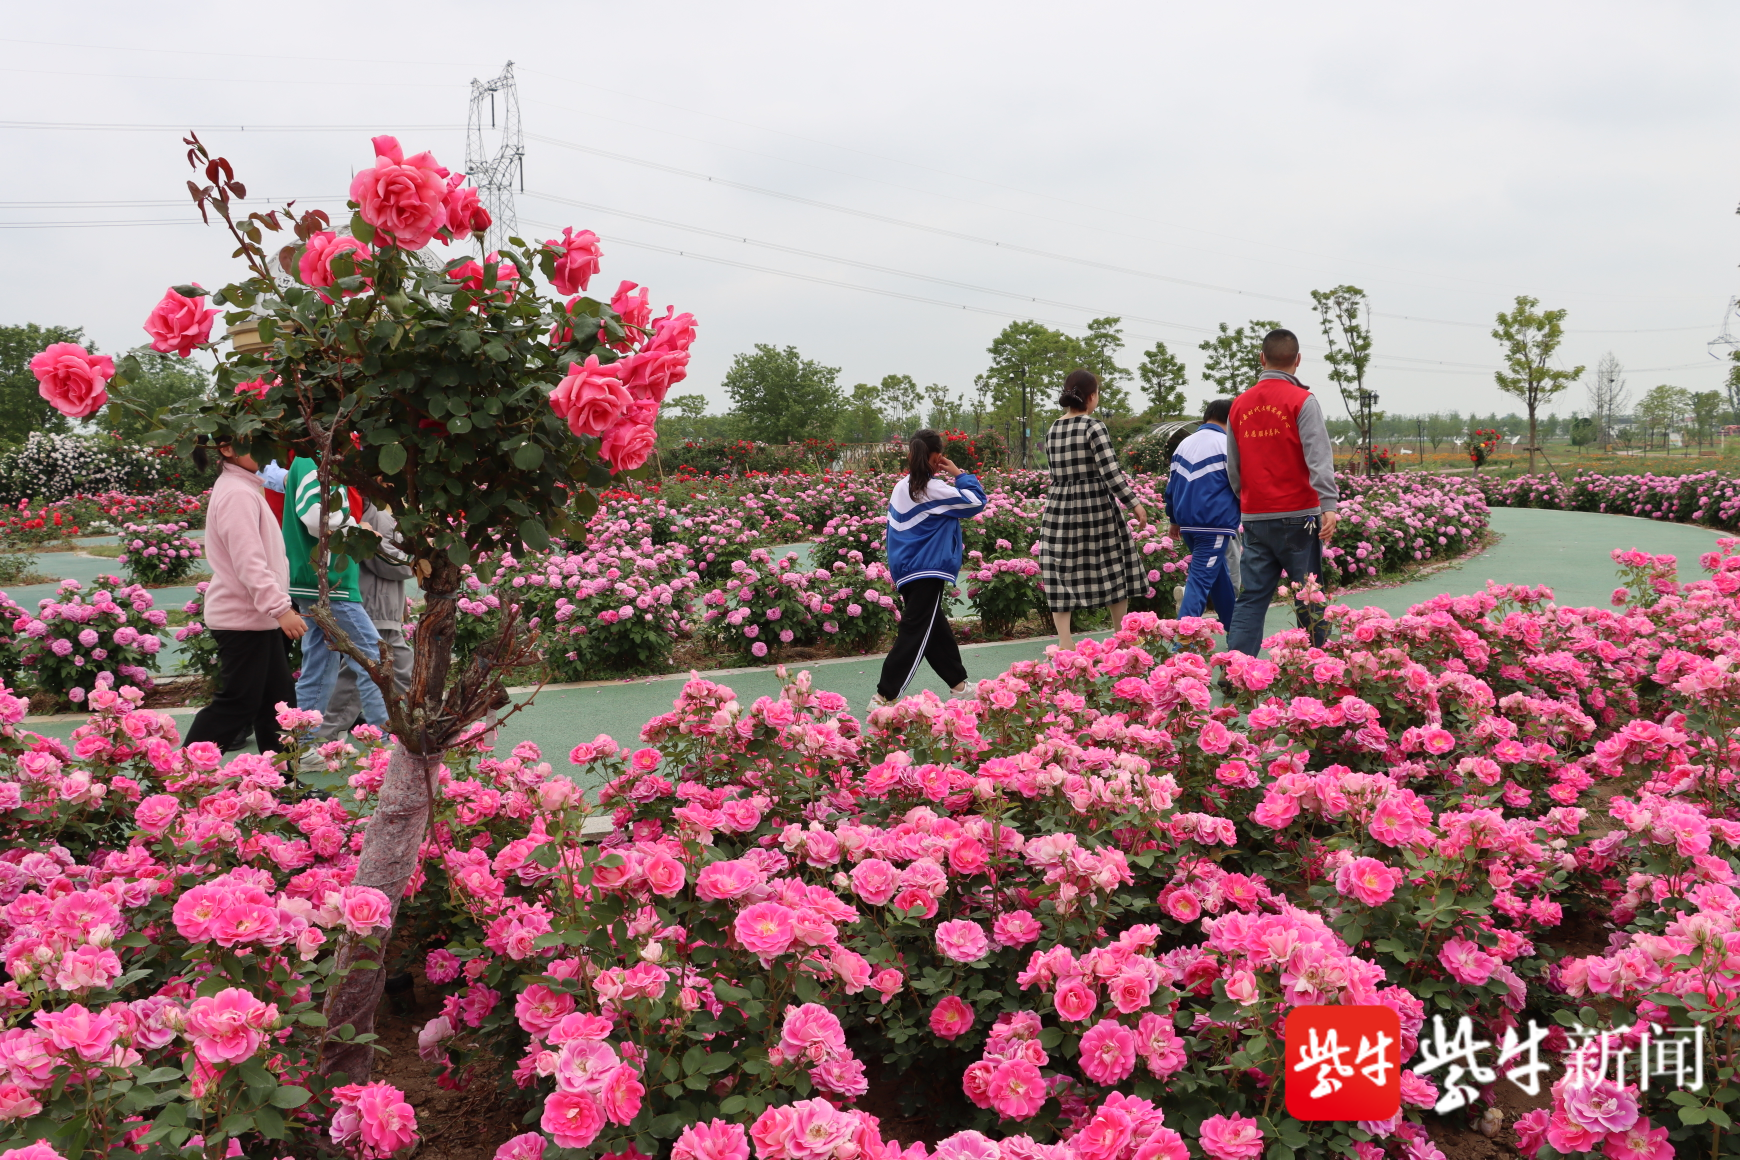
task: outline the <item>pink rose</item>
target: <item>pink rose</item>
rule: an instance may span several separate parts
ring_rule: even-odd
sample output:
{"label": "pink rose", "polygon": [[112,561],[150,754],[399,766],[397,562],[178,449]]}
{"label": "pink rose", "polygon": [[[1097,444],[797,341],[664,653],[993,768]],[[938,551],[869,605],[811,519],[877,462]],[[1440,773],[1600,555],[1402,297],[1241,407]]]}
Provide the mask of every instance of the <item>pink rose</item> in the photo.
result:
{"label": "pink rose", "polygon": [[858,864],[851,872],[851,881],[854,892],[867,903],[874,905],[882,905],[892,898],[897,888],[899,873],[891,863],[879,858],[870,858]]}
{"label": "pink rose", "polygon": [[187,358],[194,347],[208,342],[213,320],[219,312],[215,309],[202,308],[198,298],[185,296],[170,288],[145,321],[144,328],[152,338],[151,349],[164,353],[173,352]]}
{"label": "pink rose", "polygon": [[599,239],[593,231],[583,230],[576,232],[570,227],[563,229],[563,238],[547,240],[544,245],[557,254],[551,281],[556,292],[565,295],[574,295],[587,289],[590,279],[600,270],[602,253]]}
{"label": "pink rose", "polygon": [[444,948],[438,948],[429,952],[426,958],[425,972],[429,982],[439,985],[447,983],[458,977],[462,963],[454,953]]}
{"label": "pink rose", "polygon": [[600,366],[594,353],[583,363],[571,363],[567,374],[552,393],[550,403],[555,413],[566,421],[574,435],[602,435],[621,419],[634,399],[618,377],[615,366]]}
{"label": "pink rose", "polygon": [[1131,1160],[1189,1160],[1189,1151],[1178,1131],[1161,1126],[1153,1129],[1149,1136],[1137,1149]]}
{"label": "pink rose", "polygon": [[1133,1071],[1136,1057],[1136,1037],[1129,1029],[1111,1019],[1102,1019],[1081,1038],[1080,1045],[1080,1065],[1084,1074],[1097,1083],[1108,1085],[1119,1083]]}
{"label": "pink rose", "polygon": [[[36,1143],[0,1152],[0,1160],[66,1160],[44,1139],[38,1139]],[[35,1113],[23,1112],[23,1116]],[[29,1103],[37,1102],[30,1099]]]}
{"label": "pink rose", "polygon": [[1070,978],[1060,983],[1054,996],[1054,1006],[1061,1019],[1071,1022],[1083,1022],[1093,1013],[1098,1001],[1092,989],[1081,978]]}
{"label": "pink rose", "polygon": [[1458,937],[1447,940],[1439,954],[1440,963],[1459,982],[1470,985],[1482,985],[1488,981],[1499,964],[1498,959],[1482,950],[1477,944],[1466,938]]}
{"label": "pink rose", "polygon": [[690,1124],[682,1131],[672,1149],[671,1160],[749,1160],[747,1134],[741,1125],[721,1119],[714,1119],[703,1123]]}
{"label": "pink rose", "polygon": [[729,860],[710,864],[702,869],[697,878],[697,896],[706,901],[730,900],[743,897],[761,885],[765,880],[765,875],[751,863],[743,860]]}
{"label": "pink rose", "polygon": [[123,1029],[121,1021],[107,1009],[100,1012],[86,1009],[82,1004],[74,1003],[57,1012],[39,1011],[34,1018],[35,1029],[44,1035],[55,1050],[65,1053],[75,1053],[89,1063],[108,1058]]}
{"label": "pink rose", "polygon": [[794,924],[795,913],[780,903],[764,902],[747,907],[737,917],[734,928],[737,939],[745,948],[765,961],[784,953],[790,948],[795,935]]}
{"label": "pink rose", "polygon": [[686,868],[667,853],[659,851],[648,856],[641,868],[642,879],[653,894],[663,897],[668,897],[680,891],[686,882]]}
{"label": "pink rose", "polygon": [[885,1005],[892,996],[900,991],[904,982],[903,974],[896,968],[888,967],[878,972],[874,977],[872,984],[882,996],[882,1001]]}
{"label": "pink rose", "polygon": [[1149,1007],[1156,982],[1155,978],[1147,972],[1133,967],[1121,971],[1106,983],[1108,996],[1121,1014],[1130,1014],[1144,1010]]}
{"label": "pink rose", "polygon": [[819,1004],[806,1003],[786,1008],[778,1048],[789,1059],[803,1058],[815,1062],[848,1054],[844,1030],[837,1016]]}
{"label": "pink rose", "polygon": [[499,297],[504,303],[511,303],[514,297],[513,286],[520,278],[516,265],[502,260],[498,252],[490,251],[484,262],[496,264],[495,286],[492,290],[485,287],[487,270],[475,260],[467,262],[449,272],[448,277],[478,297]]}
{"label": "pink rose", "polygon": [[1016,1058],[997,1064],[986,1085],[986,1094],[992,1107],[1004,1118],[1020,1120],[1032,1117],[1039,1112],[1046,1098],[1046,1086],[1037,1065],[1024,1058]]}
{"label": "pink rose", "polygon": [[160,836],[169,826],[179,811],[180,807],[178,799],[168,794],[155,794],[141,800],[135,808],[135,823],[153,837]]}
{"label": "pink rose", "polygon": [[332,1118],[330,1131],[334,1142],[343,1144],[360,1136],[363,1157],[387,1157],[416,1141],[416,1114],[401,1090],[382,1080],[365,1085],[345,1084],[332,1090],[338,1106]]}
{"label": "pink rose", "polygon": [[1200,1128],[1200,1144],[1206,1154],[1214,1160],[1253,1160],[1263,1152],[1264,1134],[1254,1119],[1235,1114],[1231,1116],[1215,1115],[1204,1121]]}
{"label": "pink rose", "polygon": [[586,1148],[592,1143],[604,1126],[604,1114],[592,1096],[584,1092],[559,1090],[546,1097],[540,1126],[553,1138],[557,1146],[565,1148]]}
{"label": "pink rose", "polygon": [[623,280],[611,302],[611,309],[618,315],[626,336],[621,340],[612,342],[606,329],[601,326],[598,336],[599,343],[624,351],[629,350],[650,327],[651,309],[649,300],[650,290],[641,286],[639,296],[632,293],[638,286],[632,281]]}
{"label": "pink rose", "polygon": [[696,329],[694,316],[689,313],[674,315],[674,307],[667,307],[667,315],[652,322],[653,336],[643,349],[651,351],[687,351],[695,339]]}
{"label": "pink rose", "polygon": [[604,1112],[607,1119],[616,1124],[625,1126],[631,1122],[639,1112],[646,1090],[639,1080],[637,1071],[631,1064],[622,1064],[605,1074],[600,1094]]}
{"label": "pink rose", "polygon": [[1074,1154],[1080,1160],[1117,1160],[1126,1150],[1134,1134],[1130,1113],[1108,1102],[1098,1109],[1086,1125],[1071,1141]]}
{"label": "pink rose", "polygon": [[362,219],[378,231],[377,242],[408,250],[422,249],[448,224],[446,210],[448,173],[427,151],[406,159],[397,138],[381,135],[372,141],[376,156],[375,166],[358,172],[351,184],[349,198],[358,204]]}
{"label": "pink rose", "polygon": [[338,277],[332,269],[333,260],[346,253],[352,254],[352,261],[364,261],[373,257],[369,247],[356,238],[329,231],[321,231],[310,236],[298,261],[298,271],[301,281],[312,287],[332,286]]}
{"label": "pink rose", "polygon": [[546,1143],[544,1136],[538,1132],[527,1132],[513,1137],[498,1147],[492,1160],[542,1160]]}
{"label": "pink rose", "polygon": [[622,380],[634,398],[662,404],[670,387],[686,379],[689,356],[686,352],[665,351],[646,351],[628,355],[615,364]]}
{"label": "pink rose", "polygon": [[482,204],[476,187],[464,184],[465,175],[451,174],[448,179],[448,187],[444,203],[448,229],[444,242],[465,240],[474,234],[483,234],[493,223],[492,217]]}
{"label": "pink rose", "polygon": [[1335,889],[1342,895],[1354,898],[1368,906],[1378,906],[1390,900],[1404,875],[1402,869],[1388,866],[1376,858],[1366,856],[1355,859],[1339,871],[1335,878]]}
{"label": "pink rose", "polygon": [[198,1058],[210,1065],[240,1063],[254,1055],[279,1017],[278,1009],[239,988],[227,988],[216,995],[196,999],[186,1013],[186,1033]]}
{"label": "pink rose", "polygon": [[31,358],[29,368],[39,382],[39,395],[58,411],[73,418],[86,418],[107,403],[106,385],[116,372],[111,357],[89,354],[83,347],[72,343],[53,343]]}
{"label": "pink rose", "polygon": [[975,1010],[956,995],[948,995],[941,1000],[932,1011],[929,1022],[933,1032],[941,1038],[952,1040],[963,1034],[971,1028],[975,1019]]}
{"label": "pink rose", "polygon": [[345,887],[341,895],[340,908],[344,925],[353,935],[366,936],[376,929],[390,925],[392,916],[391,902],[383,892],[373,887],[351,885]]}
{"label": "pink rose", "polygon": [[1008,912],[997,916],[993,922],[992,931],[994,941],[1000,946],[1014,948],[1036,941],[1043,930],[1039,921],[1028,911],[1021,910]]}
{"label": "pink rose", "polygon": [[936,941],[938,949],[946,958],[959,963],[971,963],[984,956],[989,951],[989,940],[982,926],[978,923],[968,919],[957,919],[940,924],[936,931]]}
{"label": "pink rose", "polygon": [[617,471],[632,471],[642,466],[650,456],[656,445],[657,437],[655,428],[649,424],[621,422],[606,431],[599,449],[601,457],[611,462]]}
{"label": "pink rose", "polygon": [[[42,1104],[24,1088],[16,1083],[0,1084],[0,1122],[28,1119],[42,1112]],[[47,1160],[52,1157],[56,1160],[63,1160],[44,1140],[34,1145],[8,1150],[0,1154],[6,1160]]]}

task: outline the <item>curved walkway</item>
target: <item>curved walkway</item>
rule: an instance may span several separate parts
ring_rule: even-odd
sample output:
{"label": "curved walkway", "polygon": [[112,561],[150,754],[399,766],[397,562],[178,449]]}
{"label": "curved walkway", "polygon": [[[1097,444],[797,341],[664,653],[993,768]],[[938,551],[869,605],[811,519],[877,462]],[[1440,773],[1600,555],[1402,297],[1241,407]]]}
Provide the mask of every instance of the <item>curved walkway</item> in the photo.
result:
{"label": "curved walkway", "polygon": [[[1714,548],[1719,532],[1622,516],[1523,509],[1493,509],[1490,523],[1503,539],[1483,553],[1422,580],[1394,587],[1357,591],[1341,602],[1361,607],[1377,606],[1396,614],[1436,594],[1478,592],[1487,580],[1552,586],[1561,605],[1605,605],[1618,581],[1610,553],[1615,548],[1635,548],[1678,556],[1682,579],[1699,577],[1698,556]],[[604,733],[631,744],[646,721],[669,710],[687,674],[544,689],[504,730],[512,740],[534,739],[560,769],[571,746]],[[878,655],[807,663],[816,686],[846,695],[855,712],[861,712],[874,691],[882,662]],[[996,675],[1018,660],[1041,658],[1055,636],[963,647],[963,656],[973,680]],[[780,684],[772,669],[714,671],[704,675],[732,688],[745,705],[760,695],[776,695]],[[923,666],[908,693],[928,688],[945,697],[948,690]],[[1266,627],[1271,634],[1291,624],[1291,609],[1277,605],[1270,613]],[[40,731],[66,737],[76,722],[64,720],[32,725]]]}

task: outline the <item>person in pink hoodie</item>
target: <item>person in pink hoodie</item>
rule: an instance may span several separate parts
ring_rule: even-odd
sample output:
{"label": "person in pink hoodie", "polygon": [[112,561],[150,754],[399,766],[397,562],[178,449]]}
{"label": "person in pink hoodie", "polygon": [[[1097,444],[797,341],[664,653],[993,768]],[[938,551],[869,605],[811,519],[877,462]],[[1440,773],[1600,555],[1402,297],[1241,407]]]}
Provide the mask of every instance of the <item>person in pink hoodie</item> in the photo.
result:
{"label": "person in pink hoodie", "polygon": [[[289,592],[289,568],[281,529],[267,502],[255,460],[225,444],[215,448],[223,464],[208,505],[204,555],[213,575],[205,593],[204,624],[217,643],[221,684],[212,702],[197,714],[182,744],[208,740],[225,749],[252,728],[260,751],[279,750],[278,703],[295,704],[295,690],[284,638],[299,639],[307,630],[307,622],[295,611]],[[207,466],[209,451],[203,446],[195,448],[194,459],[202,470]]]}

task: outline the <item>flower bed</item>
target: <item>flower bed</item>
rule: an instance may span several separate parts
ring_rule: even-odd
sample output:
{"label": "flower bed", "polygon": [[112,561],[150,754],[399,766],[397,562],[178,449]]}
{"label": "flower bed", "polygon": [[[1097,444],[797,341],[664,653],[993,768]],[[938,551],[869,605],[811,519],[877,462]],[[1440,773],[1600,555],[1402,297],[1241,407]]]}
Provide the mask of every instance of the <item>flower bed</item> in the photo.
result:
{"label": "flower bed", "polygon": [[[1621,553],[1634,604],[1564,610],[1523,586],[1434,599],[1402,616],[1331,605],[1324,649],[1291,630],[1272,639],[1269,660],[1215,653],[1207,623],[1132,614],[1111,640],[1013,668],[949,703],[924,693],[859,720],[802,674],[751,705],[700,678],[629,748],[603,736],[568,757],[604,788],[593,805],[529,743],[491,752],[481,733],[445,761],[433,829],[399,915],[398,947],[446,997],[418,1044],[448,1086],[505,1084],[534,1100],[527,1133],[500,1143],[503,1160],[636,1151],[695,1160],[923,1160],[861,1106],[919,1111],[941,1160],[1244,1160],[1265,1154],[1433,1160],[1430,1109],[1470,1120],[1486,1106],[1480,1086],[1443,1066],[1438,1021],[1468,1016],[1482,1047],[1519,1041],[1554,1070],[1551,1106],[1512,1124],[1523,1153],[1665,1157],[1664,1148],[1708,1149],[1726,1090],[1576,1079],[1585,1024],[1702,1026],[1706,1074],[1725,1079],[1737,1062],[1732,989],[1740,831],[1733,804],[1740,683],[1730,650],[1740,635],[1740,542],[1725,541],[1706,581],[1680,586],[1650,557]],[[391,752],[371,728],[322,752],[351,783],[350,801],[296,793],[283,775],[310,716],[287,711],[288,753],[277,761],[175,746],[174,725],[99,680],[72,746],[21,733],[22,701],[0,696],[0,885],[7,1029],[0,1036],[8,1147],[44,1137],[77,1160],[129,1143],[298,1154],[325,1123],[350,1153],[381,1157],[414,1141],[416,1116],[389,1085],[336,1085],[317,1074],[324,964],[344,940],[376,939],[386,899],[354,884],[355,849]],[[1388,1006],[1400,1022],[1401,1113],[1378,1122],[1300,1122],[1287,1113],[1280,1024],[1300,1006]],[[1566,929],[1607,931],[1605,951],[1564,953]],[[615,826],[602,845],[582,844],[582,820],[602,808]],[[1216,708],[1209,691],[1223,675],[1237,702]]]}
{"label": "flower bed", "polygon": [[1523,475],[1510,479],[1483,477],[1475,480],[1491,506],[1524,507],[1617,514],[1669,521],[1702,524],[1727,530],[1740,530],[1740,479],[1726,473],[1709,471],[1672,475],[1645,473],[1619,475],[1579,471],[1567,480],[1552,474]]}
{"label": "flower bed", "polygon": [[181,523],[124,524],[121,530],[122,554],[117,558],[131,580],[139,585],[162,586],[175,584],[191,574],[203,558],[202,543],[186,535],[189,524]]}

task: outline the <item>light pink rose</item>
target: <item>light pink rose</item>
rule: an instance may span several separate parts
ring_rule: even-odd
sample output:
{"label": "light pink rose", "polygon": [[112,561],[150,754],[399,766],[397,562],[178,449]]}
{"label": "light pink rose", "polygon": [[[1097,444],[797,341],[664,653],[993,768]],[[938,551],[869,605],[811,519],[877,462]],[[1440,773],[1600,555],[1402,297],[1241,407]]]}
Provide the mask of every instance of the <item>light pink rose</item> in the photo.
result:
{"label": "light pink rose", "polygon": [[543,1160],[546,1141],[541,1132],[527,1132],[513,1137],[498,1147],[492,1160]]}
{"label": "light pink rose", "polygon": [[184,296],[172,288],[167,290],[144,324],[144,328],[152,338],[151,349],[165,353],[173,352],[186,358],[195,347],[208,341],[213,320],[219,312],[215,309],[201,307],[199,298]]}
{"label": "light pink rose", "polygon": [[989,951],[989,940],[982,926],[978,923],[968,919],[956,919],[938,925],[936,932],[937,947],[944,957],[959,963],[971,963],[984,956]]}
{"label": "light pink rose", "polygon": [[898,885],[898,872],[892,864],[880,858],[870,858],[858,864],[851,873],[851,881],[855,893],[867,903],[874,905],[882,905],[892,898]]}
{"label": "light pink rose", "polygon": [[696,1123],[685,1127],[672,1149],[671,1160],[748,1160],[749,1154],[747,1134],[741,1125],[720,1119],[715,1119],[702,1123]]}
{"label": "light pink rose", "polygon": [[1355,859],[1337,873],[1334,884],[1337,891],[1344,896],[1349,896],[1368,906],[1377,906],[1389,901],[1404,876],[1402,869],[1388,866],[1376,858],[1363,856]]}
{"label": "light pink rose", "polygon": [[790,948],[795,935],[794,924],[795,914],[791,909],[779,903],[765,902],[751,905],[738,914],[734,927],[737,939],[746,949],[765,960],[784,953]]}
{"label": "light pink rose", "polygon": [[198,1058],[209,1064],[241,1063],[255,1054],[279,1016],[277,1006],[265,1003],[241,988],[228,988],[215,995],[197,998],[186,1013],[186,1033]]}
{"label": "light pink rose", "polygon": [[337,277],[332,268],[333,260],[346,253],[351,253],[354,261],[366,260],[372,257],[369,247],[356,238],[329,231],[321,231],[310,236],[298,261],[298,272],[302,282],[313,287],[325,287],[333,285]]}
{"label": "light pink rose", "polygon": [[383,892],[373,887],[353,885],[345,887],[341,894],[340,909],[344,925],[353,935],[366,936],[378,928],[390,925],[392,910],[390,901]]}
{"label": "light pink rose", "polygon": [[622,1064],[608,1072],[604,1078],[600,1093],[603,1110],[607,1119],[616,1124],[627,1126],[639,1112],[645,1093],[645,1087],[639,1080],[637,1071],[632,1064]]}
{"label": "light pink rose", "polygon": [[1215,1115],[1204,1121],[1200,1128],[1200,1146],[1214,1160],[1253,1160],[1264,1152],[1264,1134],[1254,1119],[1235,1114],[1233,1116]]}
{"label": "light pink rose", "polygon": [[[94,1062],[108,1057],[123,1028],[120,1020],[110,1010],[92,1011],[74,1002],[58,1012],[39,1011],[34,1018],[35,1029],[43,1034],[54,1049],[61,1052],[73,1052],[86,1061]],[[15,1068],[13,1079],[18,1078]]]}
{"label": "light pink rose", "polygon": [[730,860],[713,863],[703,868],[696,879],[697,894],[702,900],[715,901],[741,898],[765,882],[765,875],[751,863],[741,860]]}
{"label": "light pink rose", "polygon": [[349,199],[357,203],[362,219],[377,230],[377,242],[408,250],[423,249],[448,223],[446,209],[448,172],[426,151],[406,159],[397,138],[389,136],[374,137],[375,165],[358,173],[350,184]]}
{"label": "light pink rose", "polygon": [[116,372],[110,356],[91,355],[80,345],[69,343],[53,343],[31,358],[29,368],[38,381],[39,395],[58,411],[73,418],[86,418],[107,403],[106,385]]}
{"label": "light pink rose", "polygon": [[180,808],[178,799],[168,794],[155,794],[141,800],[135,808],[135,823],[153,837],[161,835],[173,821]]}
{"label": "light pink rose", "polygon": [[619,471],[632,471],[642,466],[650,456],[656,445],[657,437],[655,428],[650,424],[622,422],[612,427],[605,433],[599,449],[601,457],[609,461]]}
{"label": "light pink rose", "polygon": [[994,940],[1000,947],[1019,947],[1036,941],[1043,930],[1039,922],[1029,911],[1019,910],[998,915],[993,922],[992,931]]}
{"label": "light pink rose", "polygon": [[567,374],[552,393],[550,402],[554,412],[566,422],[574,435],[602,435],[620,420],[634,399],[618,376],[615,366],[600,366],[596,355],[591,355],[582,363],[571,363]]}
{"label": "light pink rose", "polygon": [[562,239],[551,239],[545,242],[546,247],[558,253],[551,282],[555,290],[562,295],[574,295],[587,289],[590,279],[600,270],[602,253],[598,237],[592,230],[575,231],[572,227],[566,227]]}

